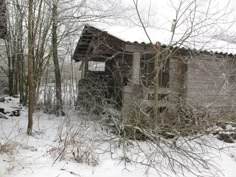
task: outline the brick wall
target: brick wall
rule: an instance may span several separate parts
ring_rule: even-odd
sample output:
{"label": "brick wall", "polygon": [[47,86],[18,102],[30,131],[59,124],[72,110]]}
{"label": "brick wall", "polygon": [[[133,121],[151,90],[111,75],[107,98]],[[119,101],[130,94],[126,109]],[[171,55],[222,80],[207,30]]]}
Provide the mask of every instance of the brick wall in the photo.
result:
{"label": "brick wall", "polygon": [[188,103],[197,106],[206,106],[210,108],[214,112],[222,112],[233,111],[236,106],[236,64],[234,59],[226,56],[224,57],[219,57],[203,54],[198,56],[197,56],[190,60],[188,64],[186,82],[186,99]]}

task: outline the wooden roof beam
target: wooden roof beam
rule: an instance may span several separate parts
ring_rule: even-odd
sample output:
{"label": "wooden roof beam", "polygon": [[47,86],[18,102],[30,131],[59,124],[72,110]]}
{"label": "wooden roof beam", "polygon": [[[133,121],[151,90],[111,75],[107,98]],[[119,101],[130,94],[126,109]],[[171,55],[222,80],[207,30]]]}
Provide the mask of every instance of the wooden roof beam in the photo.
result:
{"label": "wooden roof beam", "polygon": [[129,52],[131,53],[135,52],[146,53],[153,53],[155,52],[152,46],[149,46],[145,44],[146,45],[142,44],[125,44],[125,47],[124,48],[125,52]]}

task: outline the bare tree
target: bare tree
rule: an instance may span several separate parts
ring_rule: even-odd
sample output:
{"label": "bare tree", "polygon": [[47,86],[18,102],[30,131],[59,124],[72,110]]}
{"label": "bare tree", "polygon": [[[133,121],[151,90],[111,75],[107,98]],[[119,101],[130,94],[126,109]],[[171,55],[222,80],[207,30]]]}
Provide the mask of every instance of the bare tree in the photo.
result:
{"label": "bare tree", "polygon": [[33,31],[32,21],[33,13],[33,0],[29,0],[28,3],[29,7],[28,8],[28,79],[29,95],[28,112],[28,122],[27,133],[28,135],[32,135],[33,120],[33,116],[34,98],[34,94],[33,77],[33,52],[34,48]]}
{"label": "bare tree", "polygon": [[1,39],[5,39],[6,38],[7,30],[7,24],[6,9],[6,4],[5,0],[3,0],[2,2],[1,0],[0,7],[0,12],[1,10],[0,15],[0,37]]}
{"label": "bare tree", "polygon": [[24,9],[19,3],[19,1],[18,0],[16,1],[17,15],[17,22],[19,25],[18,29],[19,31],[17,37],[17,57],[18,62],[17,69],[19,74],[18,78],[19,86],[20,99],[20,103],[23,103],[25,106],[26,104],[26,96],[25,85],[26,85],[24,81],[25,79],[25,64],[24,53],[23,34],[24,30],[23,25],[24,19],[23,19],[25,14]]}
{"label": "bare tree", "polygon": [[26,37],[25,33],[26,31],[24,17],[26,13],[25,3],[18,0],[14,1],[8,1],[7,6],[7,24],[8,28],[7,33],[7,39],[5,43],[7,56],[7,71],[9,90],[9,95],[14,96],[20,93],[20,102],[25,105],[27,104],[27,91],[26,86],[27,84],[25,64],[25,55]]}
{"label": "bare tree", "polygon": [[62,102],[62,97],[61,80],[61,75],[59,63],[58,58],[58,42],[57,35],[58,17],[58,11],[57,13],[58,5],[58,0],[55,0],[51,3],[53,3],[52,8],[52,44],[54,68],[55,78],[56,85],[55,83],[56,97],[56,113],[57,115],[61,115],[63,113]]}

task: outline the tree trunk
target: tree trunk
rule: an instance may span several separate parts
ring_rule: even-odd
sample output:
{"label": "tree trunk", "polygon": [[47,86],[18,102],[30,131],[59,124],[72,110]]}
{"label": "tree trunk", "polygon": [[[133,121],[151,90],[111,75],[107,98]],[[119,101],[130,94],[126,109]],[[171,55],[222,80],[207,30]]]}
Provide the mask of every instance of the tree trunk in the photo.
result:
{"label": "tree trunk", "polygon": [[10,56],[8,56],[8,82],[9,88],[8,86],[9,90],[9,96],[13,96],[13,80],[14,82],[13,77],[14,79],[13,75],[12,62],[12,57]]}
{"label": "tree trunk", "polygon": [[28,87],[29,89],[28,94],[29,92],[28,100],[29,98],[28,107],[28,122],[27,133],[28,135],[32,135],[33,119],[33,105],[34,94],[33,79],[33,47],[34,43],[33,40],[32,19],[33,1],[34,0],[29,0],[28,3],[29,3],[28,16]]}
{"label": "tree trunk", "polygon": [[58,17],[57,10],[57,2],[53,1],[52,17],[53,21],[52,30],[52,45],[53,55],[54,69],[56,85],[56,115],[58,116],[63,114],[62,107],[62,99],[61,82],[61,74],[59,65],[58,56],[57,33],[57,24],[58,26],[57,19],[57,15]]}
{"label": "tree trunk", "polygon": [[24,56],[23,51],[24,53],[23,46],[23,21],[24,15],[20,6],[18,0],[16,1],[17,5],[17,13],[19,16],[19,23],[18,40],[18,60],[19,64],[18,68],[19,74],[19,85],[20,99],[20,103],[23,104],[24,104],[25,95],[24,88],[24,79],[25,75],[24,74],[25,70],[24,61]]}

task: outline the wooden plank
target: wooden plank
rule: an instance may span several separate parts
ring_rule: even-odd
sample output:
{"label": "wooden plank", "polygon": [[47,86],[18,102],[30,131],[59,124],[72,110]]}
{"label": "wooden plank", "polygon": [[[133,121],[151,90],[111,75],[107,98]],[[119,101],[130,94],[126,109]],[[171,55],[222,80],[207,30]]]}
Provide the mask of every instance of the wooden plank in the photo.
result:
{"label": "wooden plank", "polygon": [[[167,94],[171,93],[171,90],[168,88],[159,88],[158,93],[161,94]],[[154,89],[152,88],[145,88],[144,93],[147,94],[154,94]]]}
{"label": "wooden plank", "polygon": [[127,52],[131,52],[131,53],[135,52],[146,53],[155,53],[154,49],[152,47],[145,44],[125,44],[124,50]]}

